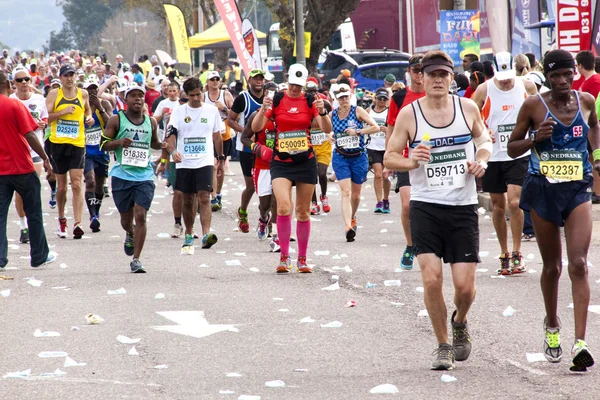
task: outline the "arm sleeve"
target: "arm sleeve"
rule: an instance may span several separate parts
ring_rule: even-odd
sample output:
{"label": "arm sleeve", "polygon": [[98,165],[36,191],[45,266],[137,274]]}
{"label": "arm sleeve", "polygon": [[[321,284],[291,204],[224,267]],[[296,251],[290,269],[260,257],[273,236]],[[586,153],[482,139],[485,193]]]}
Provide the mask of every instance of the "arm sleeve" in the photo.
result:
{"label": "arm sleeve", "polygon": [[237,114],[242,114],[245,108],[245,100],[244,95],[238,95],[234,101],[232,105],[231,110]]}

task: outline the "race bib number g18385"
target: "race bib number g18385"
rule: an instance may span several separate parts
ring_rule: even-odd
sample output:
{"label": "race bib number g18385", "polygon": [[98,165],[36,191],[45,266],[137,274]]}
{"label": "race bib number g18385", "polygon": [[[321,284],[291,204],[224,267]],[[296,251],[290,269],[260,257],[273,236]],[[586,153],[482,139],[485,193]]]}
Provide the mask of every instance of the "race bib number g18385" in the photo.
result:
{"label": "race bib number g18385", "polygon": [[149,143],[134,141],[129,148],[122,148],[122,164],[127,166],[140,167],[144,168],[148,166],[150,158]]}
{"label": "race bib number g18385", "polygon": [[503,151],[507,151],[507,147],[510,136],[516,124],[506,124],[502,125],[498,125],[497,140],[500,146],[500,150]]}
{"label": "race bib number g18385", "polygon": [[466,154],[464,150],[454,150],[443,152],[431,153],[430,162],[424,166],[429,190],[444,190],[460,188],[464,187],[465,185],[468,172]]}
{"label": "race bib number g18385", "polygon": [[305,131],[292,131],[290,132],[280,132],[278,135],[278,151],[283,153],[287,153],[292,155],[308,151],[308,141],[307,136]]}
{"label": "race bib number g18385", "polygon": [[326,135],[322,130],[318,129],[314,129],[312,130],[311,131],[311,142],[313,146],[317,146],[322,144],[327,140],[327,136]]}
{"label": "race bib number g18385", "polygon": [[183,158],[188,160],[199,159],[207,153],[206,144],[206,137],[191,137],[189,138],[184,138],[183,150]]}
{"label": "race bib number g18385", "polygon": [[550,183],[557,183],[571,181],[583,180],[583,154],[580,152],[572,150],[554,150],[552,151],[544,151],[539,154],[540,166],[540,172],[544,175]]}
{"label": "race bib number g18385", "polygon": [[58,119],[56,127],[56,138],[67,138],[74,139],[78,137],[79,133],[79,127],[80,125],[78,121],[75,121]]}

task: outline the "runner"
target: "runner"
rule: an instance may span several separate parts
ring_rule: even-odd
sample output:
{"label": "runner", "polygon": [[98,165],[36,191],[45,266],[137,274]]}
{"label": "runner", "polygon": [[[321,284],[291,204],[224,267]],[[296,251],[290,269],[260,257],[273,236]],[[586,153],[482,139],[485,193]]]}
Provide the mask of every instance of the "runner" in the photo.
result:
{"label": "runner", "polygon": [[223,172],[224,159],[221,132],[222,122],[217,108],[210,104],[203,104],[202,100],[203,96],[200,80],[196,78],[189,78],[184,83],[183,88],[188,97],[188,103],[174,109],[167,127],[167,141],[171,148],[175,149],[171,154],[176,165],[177,171],[177,177],[175,189],[183,193],[183,216],[185,224],[185,239],[182,249],[182,254],[194,254],[194,239],[193,226],[197,210],[199,209],[202,228],[202,249],[208,249],[218,241],[217,236],[210,232],[211,222],[210,192],[212,191],[214,157],[210,151],[214,147],[218,154],[217,176],[221,176]]}
{"label": "runner", "polygon": [[[408,74],[410,81],[409,87],[400,90],[393,95],[389,110],[387,119],[386,148],[396,123],[398,115],[401,109],[426,95],[424,84],[424,76],[422,72],[422,54],[415,54],[409,59]],[[400,260],[400,268],[407,270],[412,270],[416,248],[413,244],[410,226],[410,203],[411,187],[409,174],[408,170],[403,172],[397,172],[396,192],[400,192],[401,208],[401,221],[403,230],[407,243]],[[404,158],[409,158],[408,144],[403,153]]]}
{"label": "runner", "polygon": [[[241,93],[234,101],[228,116],[227,123],[229,127],[240,133],[240,138],[246,124],[251,114],[260,108],[263,102],[264,71],[256,69],[251,71],[248,76],[248,90]],[[241,139],[236,143],[236,148],[239,152],[240,162],[245,183],[245,188],[241,195],[241,204],[237,211],[238,223],[238,227],[242,233],[248,233],[250,229],[248,221],[248,206],[254,193],[254,184],[252,176],[252,168],[254,164],[254,155],[249,148],[242,146]],[[254,131],[260,131],[262,128]]]}
{"label": "runner", "polygon": [[62,66],[60,70],[61,87],[51,91],[46,99],[46,104],[49,115],[50,133],[47,150],[57,182],[57,196],[59,223],[59,227],[56,233],[59,238],[67,238],[67,220],[65,216],[65,208],[67,199],[68,177],[70,182],[73,197],[72,202],[74,220],[73,239],[79,239],[85,234],[81,226],[84,199],[82,187],[85,158],[85,129],[84,122],[89,126],[93,125],[94,120],[91,114],[88,94],[86,90],[77,88],[75,84],[75,69],[69,64]]}
{"label": "runner", "polygon": [[[410,215],[411,229],[423,280],[425,304],[438,342],[432,369],[437,370],[446,370],[454,368],[454,361],[464,361],[470,356],[471,342],[467,324],[467,314],[475,296],[475,269],[478,261],[479,239],[478,215],[476,210],[478,202],[474,177],[481,177],[485,172],[486,162],[492,152],[492,144],[476,106],[472,101],[448,94],[453,77],[453,64],[451,58],[443,51],[430,51],[422,58],[422,66],[426,96],[401,110],[398,119],[387,147],[384,163],[391,170],[409,171],[412,186]],[[451,265],[456,310],[452,313],[453,344],[449,344],[447,326],[447,311],[443,293],[443,260]],[[410,142],[409,158],[403,157],[402,152]]]}
{"label": "runner", "polygon": [[318,119],[321,131],[330,132],[332,127],[322,99],[307,97],[302,91],[308,77],[308,70],[301,64],[293,64],[289,69],[288,88],[286,92],[277,94],[273,99],[266,97],[261,110],[256,116],[252,124],[252,131],[257,132],[263,131],[268,119],[274,119],[277,130],[275,139],[274,154],[270,167],[273,190],[277,203],[277,228],[281,250],[280,262],[276,269],[277,273],[288,273],[291,268],[289,246],[291,233],[292,185],[296,184],[296,202],[295,206],[297,223],[296,228],[298,243],[298,253],[297,270],[302,273],[312,273],[312,268],[305,263],[310,233],[310,206],[317,179],[317,163],[310,141],[310,127],[313,119]]}
{"label": "runner", "polygon": [[99,82],[95,75],[91,75],[85,80],[84,87],[88,92],[90,105],[94,122],[92,126],[86,127],[85,131],[86,135],[86,152],[84,174],[86,188],[85,195],[86,202],[90,216],[90,229],[94,232],[100,232],[100,210],[104,196],[104,185],[108,176],[108,172],[110,160],[109,154],[104,151],[100,150],[101,137],[105,129],[106,124],[112,114],[112,108],[109,102],[98,98],[98,94]]}
{"label": "runner", "polygon": [[[526,269],[521,251],[522,233],[524,222],[523,212],[519,207],[519,202],[521,195],[521,188],[526,174],[529,161],[529,151],[514,159],[507,154],[507,144],[516,122],[519,111],[526,97],[538,93],[534,83],[528,80],[517,77],[512,57],[509,52],[499,52],[494,57],[495,75],[493,79],[482,83],[475,92],[472,98],[480,109],[482,116],[494,143],[486,174],[482,177],[483,191],[489,192],[493,210],[493,223],[501,250],[500,265],[497,271],[498,275],[507,275],[524,273]],[[506,213],[507,202],[510,214],[510,228],[512,235],[512,253],[509,252]],[[528,60],[524,55],[523,58],[528,64]]]}
{"label": "runner", "polygon": [[[351,87],[345,84],[340,84],[334,94],[340,106],[332,112],[332,122],[333,130],[329,137],[335,143],[332,161],[332,166],[338,181],[341,192],[341,211],[345,229],[345,235],[347,242],[353,242],[356,236],[357,224],[356,213],[360,203],[362,184],[366,181],[369,164],[368,158],[365,148],[365,135],[370,135],[381,131],[380,128],[367,111],[359,107],[350,105]],[[365,123],[370,126],[363,129]]]}
{"label": "runner", "polygon": [[214,171],[215,175],[213,181],[213,187],[211,203],[212,211],[218,211],[222,209],[222,197],[221,192],[224,180],[224,174],[217,175],[219,161],[217,155],[222,154],[226,156],[230,154],[232,143],[230,129],[226,122],[229,110],[232,105],[234,100],[232,95],[228,92],[220,89],[221,83],[221,77],[217,71],[208,71],[207,84],[208,89],[204,94],[204,102],[217,107],[221,116],[221,131],[223,146],[223,152],[219,153],[214,149],[215,167]]}
{"label": "runner", "polygon": [[[272,240],[271,244],[272,250],[276,250],[279,246],[279,241],[276,230],[276,202],[273,197],[272,183],[270,170],[270,166],[275,140],[276,131],[274,121],[269,119],[262,130],[255,134],[252,129],[252,124],[256,115],[261,111],[257,110],[251,115],[245,128],[241,140],[244,146],[251,148],[255,154],[255,160],[253,170],[253,178],[256,192],[259,198],[259,218],[257,228],[257,236],[259,240],[267,240],[269,231],[269,225],[275,223],[272,227]],[[265,85],[264,90],[268,93],[271,91],[277,92],[277,83],[270,82]]]}
{"label": "runner", "polygon": [[386,123],[388,116],[388,109],[390,96],[387,89],[383,88],[379,88],[375,93],[375,104],[369,108],[369,114],[379,127],[380,131],[374,134],[370,135],[370,139],[366,147],[369,161],[373,168],[374,178],[373,186],[375,191],[377,202],[374,213],[379,214],[386,213],[390,213],[389,192],[390,194],[391,183],[388,178],[388,171],[383,169],[383,158],[385,153],[386,137],[387,128]]}
{"label": "runner", "polygon": [[[33,118],[38,127],[34,132],[40,143],[43,144],[43,132],[47,125],[48,115],[44,97],[41,95],[32,93],[29,89],[29,84],[31,79],[27,70],[22,67],[16,67],[12,74],[16,88],[16,92],[10,95],[10,98],[18,99],[27,109]],[[15,203],[20,225],[20,234],[19,243],[29,243],[29,232],[27,226],[26,214],[23,205],[23,201],[18,191],[15,197]],[[32,147],[30,153],[36,173],[41,176],[43,160]]]}
{"label": "runner", "polygon": [[145,89],[132,84],[126,91],[127,111],[120,111],[117,115],[110,118],[103,134],[100,149],[104,151],[115,151],[116,162],[110,172],[113,199],[121,217],[121,225],[126,233],[124,244],[125,255],[133,256],[130,267],[132,273],[142,273],[146,272],[139,258],[143,248],[147,232],[146,215],[151,205],[155,190],[153,169],[150,164],[151,148],[157,150],[162,147],[157,135],[157,123],[153,118],[143,114]]}
{"label": "runner", "polygon": [[[539,249],[543,260],[541,286],[544,299],[546,315],[544,319],[544,353],[549,362],[560,362],[563,355],[560,338],[561,323],[558,314],[558,286],[562,268],[562,226],[566,238],[569,276],[571,280],[574,309],[575,335],[570,370],[575,371],[584,371],[595,363],[585,339],[590,291],[587,266],[587,257],[592,234],[592,214],[591,199],[593,180],[592,169],[600,170],[600,130],[593,97],[587,93],[581,93],[571,90],[575,68],[575,63],[570,53],[564,50],[554,50],[546,54],[543,61],[544,73],[550,84],[551,91],[525,100],[509,141],[508,152],[511,157],[518,157],[532,150],[527,175],[524,182],[520,206],[530,211]],[[594,166],[588,160],[588,140],[593,150]]]}

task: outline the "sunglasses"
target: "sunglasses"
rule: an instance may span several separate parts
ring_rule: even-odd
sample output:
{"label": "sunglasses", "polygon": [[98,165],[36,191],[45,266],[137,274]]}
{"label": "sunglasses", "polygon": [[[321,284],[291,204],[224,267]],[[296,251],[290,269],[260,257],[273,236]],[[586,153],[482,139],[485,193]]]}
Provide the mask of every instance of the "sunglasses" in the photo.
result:
{"label": "sunglasses", "polygon": [[422,73],[422,68],[414,67],[413,68],[412,66],[411,71],[416,74]]}
{"label": "sunglasses", "polygon": [[220,81],[220,78],[214,77],[216,78],[212,78],[209,80],[214,82],[215,81]]}
{"label": "sunglasses", "polygon": [[179,103],[183,104],[188,102],[188,98],[181,98],[183,99],[179,99]]}
{"label": "sunglasses", "polygon": [[30,78],[29,77],[26,77],[22,78],[16,78],[15,81],[19,83],[28,82],[30,81]]}
{"label": "sunglasses", "polygon": [[385,97],[377,97],[376,99],[380,101],[386,101],[389,99]]}

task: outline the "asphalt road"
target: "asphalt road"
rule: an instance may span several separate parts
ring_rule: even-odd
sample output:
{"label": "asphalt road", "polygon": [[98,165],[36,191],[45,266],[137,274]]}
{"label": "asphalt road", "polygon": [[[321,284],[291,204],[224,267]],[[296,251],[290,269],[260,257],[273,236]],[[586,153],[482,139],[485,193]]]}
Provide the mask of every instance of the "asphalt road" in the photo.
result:
{"label": "asphalt road", "polygon": [[[530,272],[523,276],[494,279],[499,250],[490,219],[480,218],[482,262],[477,277],[478,296],[469,317],[473,346],[471,358],[447,373],[457,381],[442,383],[442,373],[429,370],[435,341],[428,317],[417,315],[424,309],[418,265],[410,272],[395,272],[405,243],[399,222],[399,196],[391,198],[392,214],[373,215],[374,199],[371,179],[366,183],[358,216],[359,231],[355,243],[345,243],[337,184],[330,184],[331,214],[313,217],[308,263],[315,265],[315,274],[278,276],[274,272],[279,256],[269,252],[268,242],[258,242],[254,232],[257,216],[255,196],[251,210],[251,233],[236,232],[235,211],[239,203],[241,178],[238,164],[232,163],[236,176],[226,178],[225,209],[213,215],[213,227],[220,240],[210,251],[197,248],[194,256],[180,256],[181,239],[163,238],[172,231],[171,196],[159,181],[155,201],[149,214],[148,236],[142,258],[148,274],[131,274],[121,245],[124,237],[112,199],[104,201],[101,233],[87,233],[81,240],[55,238],[56,212],[47,207],[48,190],[43,191],[48,240],[58,257],[57,262],[36,271],[28,266],[29,245],[19,245],[15,210],[9,219],[10,263],[1,274],[15,279],[0,282],[0,294],[10,289],[9,297],[0,297],[0,322],[2,330],[0,394],[6,399],[237,399],[244,395],[267,399],[348,399],[389,398],[500,399],[595,398],[600,388],[597,366],[585,374],[570,374],[568,357],[560,364],[527,361],[527,353],[542,353],[544,311],[539,283],[541,264],[536,242],[523,244]],[[568,356],[573,339],[573,322],[568,274],[563,274],[560,291],[563,348]],[[590,253],[592,304],[599,304],[598,237],[596,233]],[[592,350],[600,349],[600,314],[590,312],[587,338]],[[369,394],[370,389],[383,384],[394,384],[400,393],[385,395]],[[105,319],[100,325],[87,325],[85,315],[93,313]],[[445,294],[451,312],[452,292],[447,268]],[[36,330],[60,333],[58,337],[35,337]],[[120,335],[140,341],[134,344],[122,344],[116,339]],[[40,352],[67,352],[52,358],[40,358]],[[321,290],[337,282],[331,275],[339,275],[339,290]],[[502,315],[509,305],[517,311],[510,318]],[[385,286],[385,280],[401,280],[401,286]],[[334,321],[342,322],[339,328],[322,327]],[[32,285],[31,277],[43,282],[38,288]],[[125,294],[107,294],[123,287]],[[357,307],[344,307],[352,299]],[[10,378],[19,371],[23,378]],[[377,286],[365,289],[368,281]],[[300,323],[306,317],[315,322]],[[129,355],[133,346],[138,355]]]}

